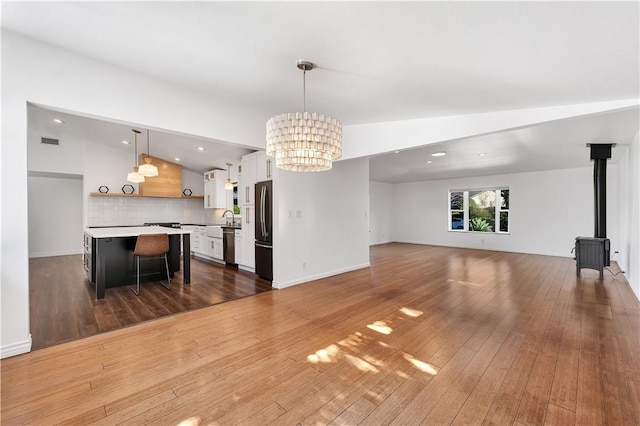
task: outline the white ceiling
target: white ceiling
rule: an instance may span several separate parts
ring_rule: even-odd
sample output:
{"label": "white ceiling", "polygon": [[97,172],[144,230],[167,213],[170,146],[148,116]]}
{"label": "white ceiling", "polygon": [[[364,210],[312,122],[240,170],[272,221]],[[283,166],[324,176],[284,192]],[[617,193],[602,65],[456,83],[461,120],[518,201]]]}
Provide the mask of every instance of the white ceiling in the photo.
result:
{"label": "white ceiling", "polygon": [[[58,139],[63,143],[66,138],[87,143],[97,143],[118,150],[129,153],[133,162],[135,157],[133,128],[141,131],[137,138],[137,153],[147,152],[147,130],[149,130],[149,155],[179,164],[184,168],[197,173],[201,173],[215,169],[227,169],[226,163],[237,165],[243,155],[256,151],[237,145],[195,136],[182,134],[161,129],[147,129],[132,123],[118,123],[75,115],[47,109],[29,104],[28,111],[29,130],[36,133],[37,137],[44,137]],[[54,119],[60,119],[65,123],[56,123]],[[123,140],[130,143],[124,145]],[[204,149],[199,151],[198,146]]]}
{"label": "white ceiling", "polygon": [[[299,59],[312,60],[319,68],[307,74],[307,109],[339,117],[344,125],[639,98],[640,62],[639,2],[377,2],[2,2],[2,26],[32,38],[184,86],[190,86],[213,97],[258,108],[268,116],[302,108],[302,76],[294,63]],[[578,119],[441,144],[451,154],[427,169],[416,162],[433,151],[432,147],[376,157],[371,160],[371,178],[392,182],[576,166],[576,154],[589,158],[585,150],[577,151],[596,137],[624,145],[638,130],[637,111]],[[488,153],[480,161],[475,151]]]}

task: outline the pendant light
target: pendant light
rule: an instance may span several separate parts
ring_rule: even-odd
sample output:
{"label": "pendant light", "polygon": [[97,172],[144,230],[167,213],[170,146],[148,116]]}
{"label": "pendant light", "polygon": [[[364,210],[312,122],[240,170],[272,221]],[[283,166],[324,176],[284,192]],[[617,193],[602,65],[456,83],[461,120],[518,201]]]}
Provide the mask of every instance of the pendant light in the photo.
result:
{"label": "pendant light", "polygon": [[226,182],[225,185],[225,189],[228,191],[232,191],[233,189],[233,183],[231,182],[230,175],[230,166],[232,166],[232,164],[230,163],[226,163],[227,167],[227,173],[228,177]]}
{"label": "pendant light", "polygon": [[139,167],[139,173],[146,177],[153,177],[158,176],[158,171],[157,167],[151,164],[151,159],[149,155],[150,152],[149,147],[149,131],[147,128],[147,154],[145,158],[144,157],[145,164]]}
{"label": "pendant light", "polygon": [[303,73],[303,112],[283,114],[272,117],[266,122],[266,154],[276,159],[276,167],[287,171],[309,172],[330,170],[332,166],[332,161],[341,158],[342,126],[340,121],[327,115],[306,112],[306,72],[314,69],[314,64],[308,61],[298,61],[297,66]]}
{"label": "pendant light", "polygon": [[139,130],[133,129],[132,130],[134,133],[134,163],[133,172],[128,173],[127,178],[127,182],[137,183],[144,182],[145,180],[144,176],[139,173],[137,163],[138,160],[137,155],[137,134],[141,133]]}

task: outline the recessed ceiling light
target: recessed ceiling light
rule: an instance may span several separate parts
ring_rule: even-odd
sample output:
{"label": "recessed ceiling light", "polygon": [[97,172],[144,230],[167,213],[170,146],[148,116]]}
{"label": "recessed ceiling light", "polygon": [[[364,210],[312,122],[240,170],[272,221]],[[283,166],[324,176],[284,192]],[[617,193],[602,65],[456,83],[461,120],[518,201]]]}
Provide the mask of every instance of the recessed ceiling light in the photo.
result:
{"label": "recessed ceiling light", "polygon": [[197,150],[202,151],[206,150],[204,148],[204,147],[199,146],[198,145]]}
{"label": "recessed ceiling light", "polygon": [[126,140],[122,140],[122,143],[128,145],[130,144],[130,142]]}
{"label": "recessed ceiling light", "polygon": [[176,161],[180,161],[180,158],[176,157],[173,159]]}
{"label": "recessed ceiling light", "polygon": [[446,156],[447,154],[447,152],[445,151],[437,151],[432,153],[431,156],[435,157]]}
{"label": "recessed ceiling light", "polygon": [[62,124],[66,123],[63,120],[56,118],[53,120],[55,123]]}
{"label": "recessed ceiling light", "polygon": [[488,154],[484,153],[479,153],[478,156],[482,156],[480,157],[485,156]]}
{"label": "recessed ceiling light", "polygon": [[401,153],[399,152],[401,151],[397,150],[393,152],[396,154]]}
{"label": "recessed ceiling light", "polygon": [[433,162],[430,160],[429,160],[425,163],[430,164]]}

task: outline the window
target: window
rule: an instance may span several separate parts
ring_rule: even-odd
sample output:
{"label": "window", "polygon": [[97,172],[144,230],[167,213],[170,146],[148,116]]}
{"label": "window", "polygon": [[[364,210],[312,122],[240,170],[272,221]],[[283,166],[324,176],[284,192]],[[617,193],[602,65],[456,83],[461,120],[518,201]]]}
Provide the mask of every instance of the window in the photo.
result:
{"label": "window", "polygon": [[468,190],[449,191],[449,231],[475,232],[484,232],[509,233],[509,188],[500,188],[498,189]]}

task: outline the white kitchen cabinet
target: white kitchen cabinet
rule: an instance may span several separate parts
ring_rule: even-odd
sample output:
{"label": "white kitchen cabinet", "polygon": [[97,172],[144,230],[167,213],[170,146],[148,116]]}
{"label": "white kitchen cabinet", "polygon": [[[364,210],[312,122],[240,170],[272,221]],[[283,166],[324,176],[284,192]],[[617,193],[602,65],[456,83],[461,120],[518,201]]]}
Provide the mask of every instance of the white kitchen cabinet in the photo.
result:
{"label": "white kitchen cabinet", "polygon": [[203,255],[207,255],[206,239],[205,226],[184,226],[184,228],[189,229],[193,231],[190,238],[190,251],[196,254]]}
{"label": "white kitchen cabinet", "polygon": [[242,244],[243,240],[243,231],[240,229],[236,229],[235,232],[235,254],[235,260],[236,264],[243,264],[243,254],[244,248]]}
{"label": "white kitchen cabinet", "polygon": [[212,170],[204,174],[204,208],[220,208],[224,209],[228,208],[227,197],[227,191],[225,190],[226,176],[226,171],[222,170]]}
{"label": "white kitchen cabinet", "polygon": [[263,151],[256,154],[256,182],[259,182],[268,180],[272,180],[273,172],[275,165],[275,159],[267,155],[266,152]]}
{"label": "white kitchen cabinet", "polygon": [[206,237],[207,245],[207,255],[212,258],[219,260],[223,260],[223,243],[222,238]]}
{"label": "white kitchen cabinet", "polygon": [[256,154],[254,153],[243,156],[241,163],[241,172],[238,193],[240,206],[253,205],[254,203],[254,188],[256,180]]}
{"label": "white kitchen cabinet", "polygon": [[254,244],[255,240],[255,227],[254,223],[255,215],[255,206],[251,205],[252,206],[245,206],[241,208],[242,216],[242,262],[238,262],[238,264],[244,265],[250,268],[255,268],[255,248]]}

